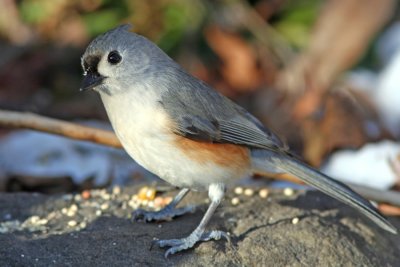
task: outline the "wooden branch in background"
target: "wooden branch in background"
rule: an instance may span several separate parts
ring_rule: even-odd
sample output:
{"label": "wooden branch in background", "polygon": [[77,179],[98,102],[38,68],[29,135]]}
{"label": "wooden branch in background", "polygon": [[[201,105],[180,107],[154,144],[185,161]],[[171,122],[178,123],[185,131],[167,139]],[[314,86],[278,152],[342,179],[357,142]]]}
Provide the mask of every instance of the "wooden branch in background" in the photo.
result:
{"label": "wooden branch in background", "polygon": [[0,110],[0,127],[25,128],[59,135],[79,140],[89,141],[100,144],[117,148],[122,148],[121,144],[113,132],[96,128],[85,126],[56,119],[50,118],[27,112],[19,112]]}

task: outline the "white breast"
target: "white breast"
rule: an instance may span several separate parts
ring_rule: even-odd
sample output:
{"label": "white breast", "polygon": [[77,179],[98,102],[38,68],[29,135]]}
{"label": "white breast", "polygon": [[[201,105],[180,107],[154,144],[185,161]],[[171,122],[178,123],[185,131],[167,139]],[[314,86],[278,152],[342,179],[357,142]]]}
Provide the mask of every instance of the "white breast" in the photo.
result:
{"label": "white breast", "polygon": [[104,93],[100,94],[111,122],[116,133],[128,154],[141,165],[161,178],[176,186],[202,190],[206,190],[211,183],[220,182],[226,183],[233,178],[241,178],[244,174],[234,173],[231,169],[223,168],[212,163],[212,162],[200,164],[187,156],[180,150],[176,146],[174,142],[175,135],[171,131],[171,122],[159,104],[159,100],[157,96],[148,91],[143,91],[139,94],[132,92],[126,93],[122,93],[110,96]]}

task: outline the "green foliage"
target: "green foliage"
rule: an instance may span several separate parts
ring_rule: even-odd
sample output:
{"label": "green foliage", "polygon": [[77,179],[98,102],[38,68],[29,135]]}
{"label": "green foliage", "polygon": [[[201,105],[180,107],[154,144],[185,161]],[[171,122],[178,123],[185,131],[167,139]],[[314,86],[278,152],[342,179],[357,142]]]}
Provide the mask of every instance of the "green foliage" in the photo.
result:
{"label": "green foliage", "polygon": [[50,3],[53,1],[44,0],[40,1],[36,0],[24,0],[26,1],[21,1],[20,6],[19,5],[21,16],[22,18],[25,22],[34,24],[39,23],[44,20],[50,16],[52,11],[54,8],[54,4]]}
{"label": "green foliage", "polygon": [[297,48],[301,48],[307,45],[312,27],[318,15],[320,9],[321,1],[315,0],[304,0],[302,1],[290,1],[282,12],[279,16],[279,20],[273,25],[277,31],[281,33],[290,44]]}
{"label": "green foliage", "polygon": [[164,23],[163,33],[161,37],[157,42],[160,47],[165,51],[169,51],[175,47],[180,41],[183,37],[185,33],[194,28],[198,27],[203,17],[200,6],[198,5],[197,1],[192,1],[192,3],[188,3],[187,1],[171,1],[171,3],[166,6],[163,11],[163,25]]}
{"label": "green foliage", "polygon": [[[200,0],[151,0],[151,2],[140,2],[144,0],[124,0],[120,1],[106,0],[72,0],[68,1],[62,0],[22,0],[17,4],[23,20],[28,24],[36,25],[49,23],[53,25],[72,15],[82,21],[85,26],[90,38],[102,33],[124,22],[134,22],[139,17],[141,34],[149,36],[164,50],[168,52],[176,48],[184,36],[191,32],[197,32],[201,25],[207,22],[207,14],[215,3],[211,2],[207,4]],[[319,12],[321,0],[288,0],[281,10],[274,15],[272,25],[293,47],[302,48],[307,45],[311,29]],[[54,29],[53,26],[47,29]]]}
{"label": "green foliage", "polygon": [[88,32],[90,36],[95,36],[102,33],[119,24],[120,24],[121,18],[124,18],[123,13],[120,9],[114,8],[108,8],[110,9],[99,10],[93,13],[88,13],[83,15],[83,19],[87,28]]}

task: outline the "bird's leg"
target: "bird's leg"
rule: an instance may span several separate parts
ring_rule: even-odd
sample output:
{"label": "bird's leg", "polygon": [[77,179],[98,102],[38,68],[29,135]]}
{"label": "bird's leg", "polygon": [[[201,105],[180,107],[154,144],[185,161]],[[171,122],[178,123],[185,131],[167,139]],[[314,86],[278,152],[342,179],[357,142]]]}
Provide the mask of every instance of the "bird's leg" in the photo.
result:
{"label": "bird's leg", "polygon": [[161,247],[171,247],[165,252],[165,257],[180,251],[188,249],[194,246],[196,243],[201,241],[218,240],[223,237],[229,240],[229,236],[223,231],[216,230],[205,232],[205,228],[222,199],[224,195],[225,187],[223,184],[211,184],[209,188],[209,196],[211,200],[211,203],[208,208],[200,223],[194,231],[190,235],[186,237],[181,239],[159,240],[153,242]]}
{"label": "bird's leg", "polygon": [[158,211],[148,211],[141,209],[136,209],[132,214],[132,220],[137,221],[151,221],[170,220],[174,217],[182,215],[189,212],[194,212],[195,208],[193,205],[186,206],[181,208],[175,208],[178,204],[185,196],[190,190],[188,188],[184,188],[179,192],[169,204],[162,209]]}

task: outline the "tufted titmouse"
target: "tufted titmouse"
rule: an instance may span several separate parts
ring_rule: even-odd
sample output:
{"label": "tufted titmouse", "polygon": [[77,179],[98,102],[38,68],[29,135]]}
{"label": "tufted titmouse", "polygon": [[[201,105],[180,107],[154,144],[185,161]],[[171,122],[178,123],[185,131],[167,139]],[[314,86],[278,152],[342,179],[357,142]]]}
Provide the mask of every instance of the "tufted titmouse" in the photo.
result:
{"label": "tufted titmouse", "polygon": [[396,229],[366,200],[341,183],[334,180],[299,161],[289,153],[279,138],[275,135],[244,109],[217,92],[205,83],[190,75],[154,44],[145,38],[129,31],[130,25],[123,25],[101,35],[91,42],[82,57],[84,76],[81,90],[93,89],[99,93],[116,134],[129,155],[144,167],[166,181],[182,189],[169,205],[159,212],[136,210],[133,214],[133,218],[147,221],[171,218],[192,210],[192,207],[176,208],[181,199],[191,190],[208,190],[211,203],[199,225],[190,235],[182,239],[158,240],[158,246],[169,247],[164,256],[193,247],[197,242],[229,237],[222,231],[205,231],[205,227],[224,196],[226,184],[252,173],[279,172],[290,173],[327,194],[357,209],[382,228],[392,233],[397,233]]}

